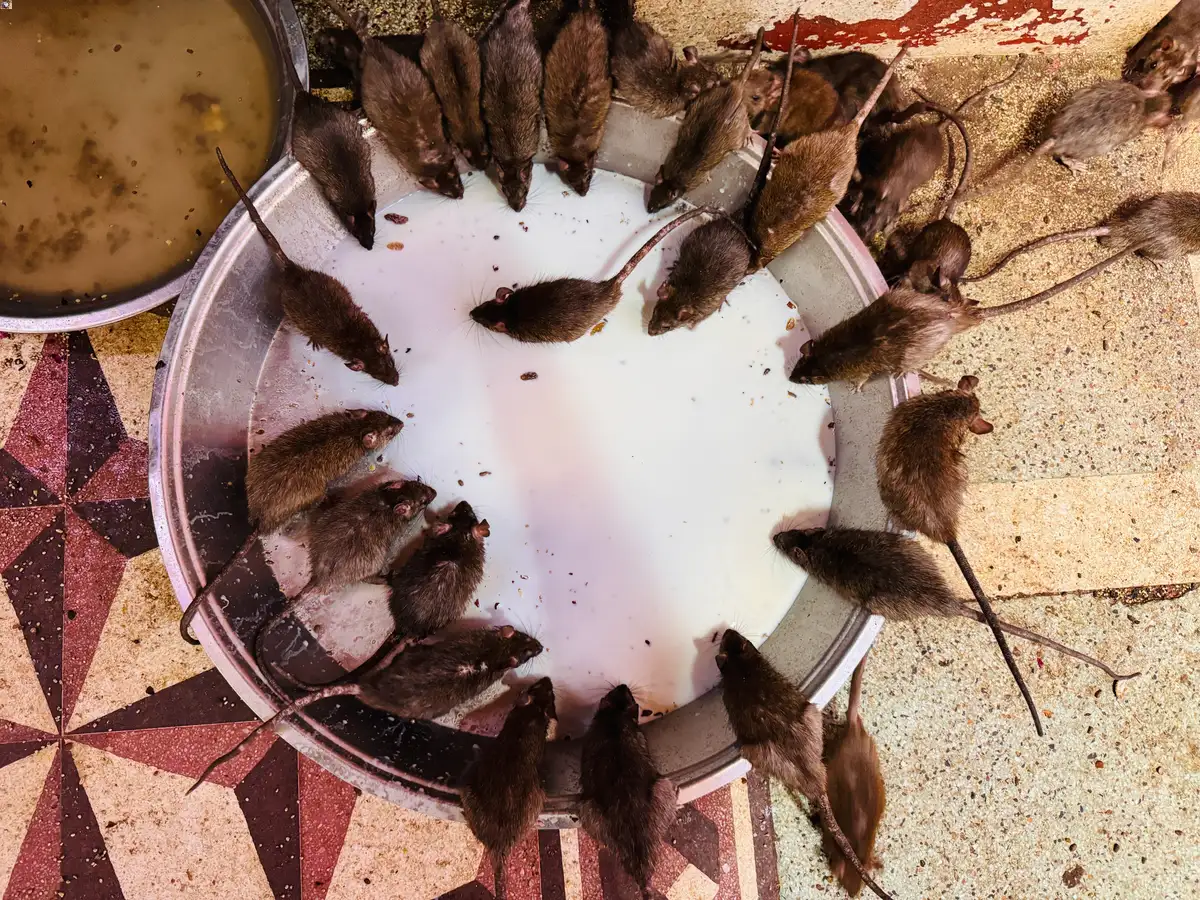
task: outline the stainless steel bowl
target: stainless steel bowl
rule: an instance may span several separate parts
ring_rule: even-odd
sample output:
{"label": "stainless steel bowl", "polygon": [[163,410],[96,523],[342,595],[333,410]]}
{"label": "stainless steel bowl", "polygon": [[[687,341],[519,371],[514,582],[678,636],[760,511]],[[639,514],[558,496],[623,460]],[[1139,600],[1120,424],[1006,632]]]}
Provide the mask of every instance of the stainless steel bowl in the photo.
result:
{"label": "stainless steel bowl", "polygon": [[[190,275],[172,319],[155,382],[150,421],[150,494],[162,554],[176,593],[184,606],[232,558],[248,532],[243,486],[251,408],[270,342],[280,325],[280,312],[261,301],[271,262],[240,206],[224,221]],[[346,781],[399,804],[445,818],[462,817],[455,785],[481,738],[425,721],[402,726],[374,710],[341,707],[336,716],[287,723],[280,731],[297,748]],[[764,652],[817,703],[827,703],[868,649],[881,624],[810,578],[785,618],[764,645]],[[771,270],[815,332],[823,331],[887,289],[868,251],[836,211],[802,242],[773,262]],[[887,413],[916,386],[900,380],[871,382],[861,394],[840,385],[830,386],[836,421],[837,463],[830,522],[846,526],[884,528],[887,517],[876,490],[873,451]],[[256,713],[265,717],[278,710],[280,701],[255,668],[247,642],[263,619],[262,607],[279,599],[279,588],[259,549],[227,577],[220,610],[197,619],[197,633],[221,673]],[[644,727],[661,769],[679,785],[685,802],[718,788],[749,768],[739,755],[718,692],[714,691]],[[311,214],[318,199],[311,181],[293,161],[277,163],[250,192],[270,227],[297,258],[321,259],[344,237],[332,216]],[[621,104],[613,104],[599,166],[649,183],[674,139],[678,122],[649,119]],[[571,826],[577,803],[579,741],[553,744],[547,757],[546,827]],[[742,204],[760,157],[760,149],[731,156],[689,200],[735,210]],[[380,208],[419,188],[395,164],[370,132]]]}
{"label": "stainless steel bowl", "polygon": [[[64,313],[51,304],[8,300],[0,295],[0,331],[38,333],[82,330],[113,323],[152,309],[176,298],[184,287],[191,267],[184,263],[151,282],[108,294],[104,300],[98,299]],[[279,119],[268,160],[269,167],[287,153],[295,89],[283,66],[293,66],[306,88],[309,82],[308,55],[302,27],[291,0],[253,0],[253,5],[265,23],[273,55],[271,66],[276,78],[280,100]]]}

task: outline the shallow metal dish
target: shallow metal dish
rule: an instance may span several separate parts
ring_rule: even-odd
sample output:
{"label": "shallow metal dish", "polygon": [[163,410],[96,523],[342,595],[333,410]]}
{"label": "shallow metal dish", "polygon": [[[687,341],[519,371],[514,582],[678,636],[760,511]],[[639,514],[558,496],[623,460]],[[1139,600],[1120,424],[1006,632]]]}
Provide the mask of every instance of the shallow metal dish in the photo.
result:
{"label": "shallow metal dish", "polygon": [[[0,331],[38,333],[83,330],[116,322],[155,308],[177,297],[185,285],[191,267],[184,263],[151,282],[111,293],[103,300],[96,300],[67,312],[60,312],[48,303],[13,301],[0,297]],[[268,159],[268,168],[286,155],[292,116],[295,89],[283,66],[293,65],[303,85],[309,84],[308,55],[302,27],[291,0],[253,0],[253,5],[265,24],[274,57],[271,63],[280,105],[278,124]]]}
{"label": "shallow metal dish", "polygon": [[[191,274],[172,319],[155,382],[150,419],[150,492],[163,561],[183,605],[231,559],[248,532],[243,485],[251,410],[269,346],[280,324],[280,312],[260,301],[270,262],[240,206],[221,225]],[[455,784],[482,738],[424,721],[398,727],[372,710],[343,708],[321,720],[306,719],[280,728],[286,740],[347,782],[404,806],[445,818],[462,817]],[[785,618],[764,644],[764,652],[818,704],[827,703],[868,649],[881,624],[810,578]],[[887,289],[868,251],[836,211],[770,267],[813,331],[822,332]],[[845,526],[883,528],[887,517],[876,490],[873,451],[888,411],[914,387],[902,381],[873,381],[858,395],[843,385],[830,386],[836,426],[837,462],[830,521]],[[644,727],[661,769],[679,785],[683,802],[713,791],[749,769],[736,748],[718,692],[714,691]],[[228,576],[225,606],[210,617],[198,616],[195,630],[219,670],[253,711],[264,717],[278,710],[279,700],[257,672],[246,644],[263,618],[262,609],[281,594],[258,548]],[[315,189],[297,164],[288,160],[274,166],[250,192],[266,220],[295,258],[322,259],[344,237],[332,215],[312,215]],[[598,166],[650,183],[674,138],[679,122],[649,119],[621,104],[614,104]],[[542,823],[546,828],[575,825],[579,741],[553,744],[547,756],[547,803]],[[733,211],[742,204],[760,157],[747,151],[727,158],[710,181],[687,199]],[[371,132],[380,209],[417,188],[396,166]]]}

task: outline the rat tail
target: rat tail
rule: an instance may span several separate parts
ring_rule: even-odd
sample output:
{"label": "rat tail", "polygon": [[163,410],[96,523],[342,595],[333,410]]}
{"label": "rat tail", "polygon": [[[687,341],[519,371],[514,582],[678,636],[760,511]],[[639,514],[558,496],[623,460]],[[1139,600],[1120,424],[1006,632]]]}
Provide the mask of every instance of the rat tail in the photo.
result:
{"label": "rat tail", "polygon": [[1078,239],[1109,236],[1111,228],[1105,225],[1100,225],[1054,233],[1031,241],[1017,247],[1010,251],[983,273],[977,276],[960,278],[960,283],[972,283],[982,281],[992,276],[1008,265],[1016,257],[1048,245]]}
{"label": "rat tail", "polygon": [[773,124],[771,132],[765,146],[762,159],[745,205],[744,224],[748,229],[752,221],[759,197],[764,189],[772,163],[772,155],[777,144],[779,128],[785,116],[792,78],[799,21],[799,8],[793,15],[792,30],[785,73],[785,79],[782,87],[779,106]]}
{"label": "rat tail", "polygon": [[685,222],[703,213],[716,214],[716,211],[706,207],[698,207],[684,213],[666,224],[647,241],[609,282],[618,285],[622,284],[652,249],[656,246],[672,231]]}
{"label": "rat tail", "polygon": [[979,308],[975,311],[984,319],[1021,311],[1041,303],[1066,290],[1093,277],[1113,264],[1138,251],[1142,245],[1131,245],[1074,276],[1032,296],[996,306]]}
{"label": "rat tail", "polygon": [[270,682],[274,682],[277,678],[282,680],[291,686],[305,690],[313,690],[315,686],[298,680],[285,671],[268,662],[263,651],[266,636],[281,622],[288,617],[298,604],[309,597],[313,591],[313,583],[311,579],[295,598],[290,598],[283,608],[259,627],[255,633],[253,643],[253,651],[254,659],[262,675]]}
{"label": "rat tail", "polygon": [[831,807],[827,792],[822,791],[817,800],[823,824],[843,855],[851,864],[865,884],[882,900],[894,900],[891,896],[878,885],[867,871],[862,861],[859,860],[854,850],[838,824]]}
{"label": "rat tail", "polygon": [[857,719],[861,718],[860,711],[863,679],[867,655],[864,655],[855,669],[852,676],[847,711],[847,724],[851,723]]}
{"label": "rat tail", "polygon": [[335,0],[325,0],[329,6],[337,16],[361,39],[366,39],[367,35],[367,16],[364,12],[351,13],[339,2]]}
{"label": "rat tail", "polygon": [[749,59],[743,69],[739,77],[738,85],[740,90],[744,90],[750,74],[756,67],[761,55],[765,33],[765,29],[760,27],[757,32],[753,51]]}
{"label": "rat tail", "polygon": [[957,539],[947,542],[947,546],[950,550],[982,611],[985,618],[994,635],[1006,663],[1031,713],[1037,734],[1043,737],[1044,731],[1036,705],[1002,632],[998,618],[995,613],[963,551]]}
{"label": "rat tail", "polygon": [[852,125],[856,131],[861,128],[863,123],[879,100],[893,75],[898,64],[907,54],[909,48],[907,44],[902,44],[898,52],[889,64],[885,72],[874,89],[852,121]]}
{"label": "rat tail", "polygon": [[[997,619],[1001,631],[1023,638],[1032,642],[1058,651],[1066,655],[1098,668],[1111,678],[1114,695],[1116,695],[1116,687],[1119,682],[1141,676],[1141,671],[1128,674],[1120,674],[1103,662],[1095,658],[1034,631]],[[979,611],[963,604],[961,611],[962,615],[982,623],[987,623],[986,617]]]}
{"label": "rat tail", "polygon": [[255,541],[260,537],[260,530],[255,526],[238,550],[218,575],[199,593],[182,613],[179,624],[180,635],[185,642],[194,645],[199,645],[199,641],[190,632],[191,623],[203,605],[213,597],[213,591],[230,566],[239,559],[247,554]]}
{"label": "rat tail", "polygon": [[964,115],[978,103],[984,99],[991,93],[1011,81],[1024,67],[1028,58],[1026,54],[1021,54],[1016,65],[1010,73],[1002,79],[984,86],[969,96],[959,104],[955,111],[959,116]]}
{"label": "rat tail", "polygon": [[507,900],[507,885],[505,871],[505,857],[499,854],[492,853],[494,884],[494,896],[495,900]]}
{"label": "rat tail", "polygon": [[278,719],[306,707],[311,704],[330,697],[360,694],[361,689],[355,683],[326,687],[298,699],[286,705],[273,715],[261,722],[230,750],[212,761],[186,793],[190,794],[198,787],[221,765],[238,755],[247,743],[259,732],[274,725]]}
{"label": "rat tail", "polygon": [[266,243],[271,254],[277,265],[284,268],[290,262],[277,240],[267,227],[242,186],[228,165],[220,148],[216,147],[216,152],[219,162],[226,176],[234,188],[247,211],[252,221]]}
{"label": "rat tail", "polygon": [[963,142],[964,152],[963,165],[956,188],[944,203],[936,218],[943,219],[951,219],[956,208],[963,197],[973,169],[973,155],[969,136],[961,117],[957,112],[953,112],[927,100],[924,96],[917,92],[929,110],[938,114],[945,120],[954,125],[959,132]]}

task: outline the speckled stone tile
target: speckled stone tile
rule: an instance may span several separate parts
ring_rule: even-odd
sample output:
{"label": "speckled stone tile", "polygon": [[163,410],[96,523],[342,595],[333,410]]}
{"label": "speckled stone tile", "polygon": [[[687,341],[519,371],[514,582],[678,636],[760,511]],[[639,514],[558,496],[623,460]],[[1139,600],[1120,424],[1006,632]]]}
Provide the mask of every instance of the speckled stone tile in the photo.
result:
{"label": "speckled stone tile", "polygon": [[0,896],[6,896],[5,892],[10,883],[10,876],[25,838],[28,826],[41,795],[46,778],[58,748],[50,744],[0,769]]}
{"label": "speckled stone tile", "polygon": [[[884,866],[877,878],[898,897],[997,898],[1156,898],[1178,900],[1200,896],[1200,843],[1196,839],[1196,774],[1200,769],[1200,716],[1192,674],[1200,660],[1200,592],[1130,608],[1090,594],[1009,601],[1005,616],[1046,630],[1117,665],[1142,669],[1142,677],[1123,684],[1117,700],[1102,673],[1027,644],[1017,644],[1017,658],[1042,711],[1047,736],[1036,737],[1023,705],[986,630],[977,624],[935,621],[886,626],[869,658],[864,687],[864,722],[878,744],[889,800],[876,848]],[[779,841],[782,896],[796,898],[837,891],[821,856],[817,831],[777,788],[773,791]]]}
{"label": "speckled stone tile", "polygon": [[155,371],[153,361],[157,359],[170,319],[148,312],[115,324],[91,330],[89,334],[127,433],[130,437],[143,441],[147,440],[149,401]]}

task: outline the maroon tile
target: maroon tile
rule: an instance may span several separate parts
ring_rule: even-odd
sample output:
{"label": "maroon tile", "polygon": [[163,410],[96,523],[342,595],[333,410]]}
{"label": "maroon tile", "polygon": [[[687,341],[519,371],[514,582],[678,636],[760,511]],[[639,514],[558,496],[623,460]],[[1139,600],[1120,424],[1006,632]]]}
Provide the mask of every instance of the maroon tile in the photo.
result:
{"label": "maroon tile", "polygon": [[436,900],[493,900],[494,894],[490,889],[476,880],[456,888],[439,896]]}
{"label": "maroon tile", "polygon": [[64,722],[70,722],[73,709],[91,664],[125,568],[125,557],[70,510],[65,513],[66,528],[62,664],[62,698]]}
{"label": "maroon tile", "polygon": [[62,826],[61,810],[62,754],[61,750],[55,754],[12,870],[3,900],[56,900],[61,897],[60,847]]}
{"label": "maroon tile", "polygon": [[675,822],[667,837],[668,842],[688,861],[718,885],[721,881],[721,851],[717,825],[704,816],[692,806],[688,805],[679,809]]}
{"label": "maroon tile", "polygon": [[50,335],[45,340],[38,364],[31,375],[18,411],[4,448],[60,498],[65,490],[66,452],[67,368],[66,335]]}
{"label": "maroon tile", "polygon": [[125,557],[130,558],[146,552],[157,546],[157,538],[153,523],[149,498],[76,503],[74,509],[93,529],[121,552]]}
{"label": "maroon tile", "polygon": [[91,478],[118,449],[127,436],[106,379],[85,331],[69,334],[69,361],[67,379],[67,491],[72,495],[83,488]]}
{"label": "maroon tile", "polygon": [[148,448],[145,442],[131,438],[126,438],[115,453],[109,457],[81,490],[75,494],[75,501],[114,500],[146,497],[148,492]]}
{"label": "maroon tile", "polygon": [[0,570],[7,569],[28,546],[30,542],[48,526],[58,511],[53,506],[21,509],[0,509]]}
{"label": "maroon tile", "polygon": [[11,743],[20,743],[45,739],[55,739],[55,735],[48,734],[38,729],[0,719],[0,746]]}
{"label": "maroon tile", "polygon": [[6,450],[0,449],[0,508],[24,507],[54,505],[60,502],[58,496],[20,462]]}
{"label": "maroon tile", "polygon": [[776,845],[776,836],[773,824],[769,787],[766,778],[753,770],[747,777],[748,792],[754,843],[757,879],[760,900],[780,900],[780,891]]}
{"label": "maroon tile", "polygon": [[352,786],[339,779],[306,757],[299,757],[299,809],[302,882],[302,900],[324,900],[326,895],[343,845],[358,794]]}
{"label": "maroon tile", "polygon": [[541,830],[537,834],[540,859],[541,883],[541,900],[566,900],[565,879],[559,832],[552,830]]}
{"label": "maroon tile", "polygon": [[155,693],[142,700],[86,724],[75,730],[72,734],[85,734],[101,732],[162,728],[208,724],[258,722],[257,718],[215,669],[211,669]]}
{"label": "maroon tile", "polygon": [[734,837],[732,792],[726,787],[698,799],[688,806],[714,824],[721,866],[718,877],[714,878],[719,887],[714,900],[740,900],[740,882],[738,872],[738,855]]}
{"label": "maroon tile", "polygon": [[604,900],[642,900],[642,894],[640,889],[630,876],[622,869],[615,856],[606,847],[600,846],[598,850],[597,859],[600,887]]}
{"label": "maroon tile", "polygon": [[47,737],[40,740],[0,745],[0,769],[36,752],[52,742],[53,738]]}
{"label": "maroon tile", "polygon": [[301,900],[301,877],[297,751],[283,740],[276,740],[255,768],[237,785],[235,792],[262,865],[276,900]]}
{"label": "maroon tile", "polygon": [[60,509],[50,523],[3,572],[10,600],[19,620],[41,686],[55,721],[61,723],[61,659],[62,647],[64,540],[63,529],[63,514]]}
{"label": "maroon tile", "polygon": [[89,800],[83,788],[69,748],[62,755],[61,821],[62,873],[62,897],[66,900],[125,900],[114,870],[104,841]]}

